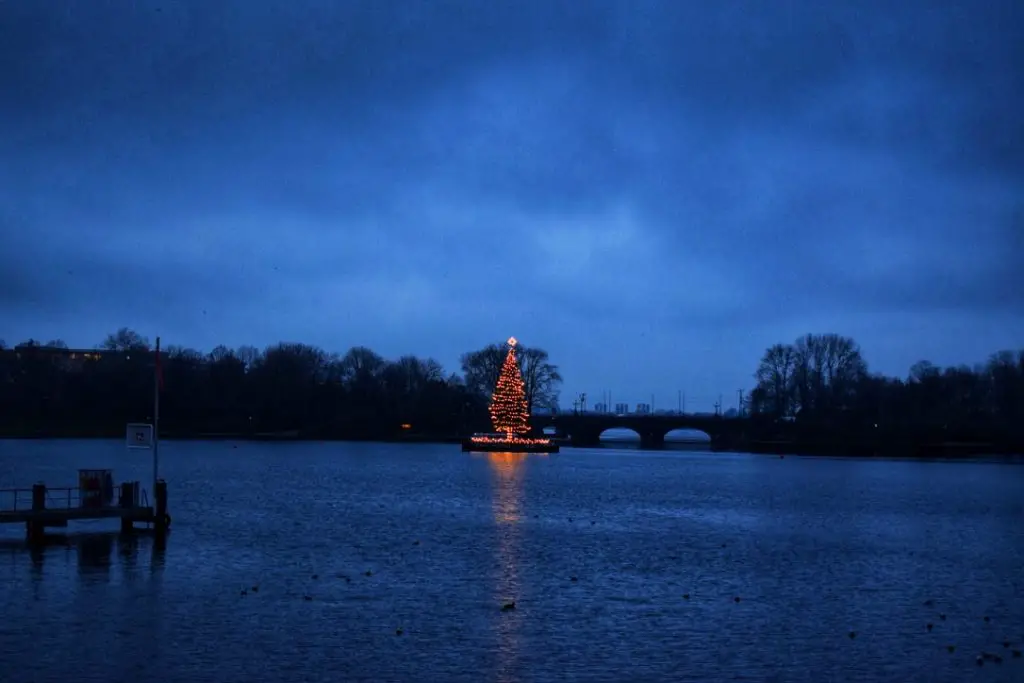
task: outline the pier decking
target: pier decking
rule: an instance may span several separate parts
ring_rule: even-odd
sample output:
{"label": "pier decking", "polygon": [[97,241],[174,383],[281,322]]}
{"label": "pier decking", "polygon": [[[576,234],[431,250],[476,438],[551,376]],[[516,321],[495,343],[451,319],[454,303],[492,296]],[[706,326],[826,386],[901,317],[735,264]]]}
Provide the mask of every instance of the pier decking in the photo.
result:
{"label": "pier decking", "polygon": [[118,488],[118,494],[115,501],[112,493],[105,498],[96,490],[77,487],[48,487],[43,483],[36,484],[29,488],[0,489],[0,524],[25,523],[27,537],[31,540],[42,538],[47,528],[67,527],[69,522],[81,520],[120,519],[122,532],[134,531],[136,523],[148,525],[159,533],[166,532],[170,525],[170,517],[167,511],[166,483],[161,480],[156,483],[154,506],[149,505],[146,494],[141,489],[139,482],[123,482]]}

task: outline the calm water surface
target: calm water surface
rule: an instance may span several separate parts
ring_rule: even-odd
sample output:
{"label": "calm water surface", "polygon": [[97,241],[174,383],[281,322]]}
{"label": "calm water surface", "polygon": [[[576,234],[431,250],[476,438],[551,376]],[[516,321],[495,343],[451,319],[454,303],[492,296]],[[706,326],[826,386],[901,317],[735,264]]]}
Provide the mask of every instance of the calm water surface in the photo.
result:
{"label": "calm water surface", "polygon": [[[22,527],[0,527],[0,606],[0,679],[7,683],[65,681],[220,683],[263,681],[612,681],[921,682],[1024,681],[1024,659],[1014,659],[1002,641],[1024,648],[1024,468],[1013,464],[912,462],[574,449],[553,456],[465,455],[452,446],[171,442],[162,445],[162,471],[169,483],[173,530],[161,552],[147,536],[119,540],[109,522],[79,524],[65,542],[34,553],[24,548]],[[116,479],[150,479],[148,454],[127,454],[120,442],[25,442],[0,442],[0,488],[43,480],[53,486],[73,484],[77,467],[113,467]],[[981,650],[1004,655],[1004,663],[974,664]]]}

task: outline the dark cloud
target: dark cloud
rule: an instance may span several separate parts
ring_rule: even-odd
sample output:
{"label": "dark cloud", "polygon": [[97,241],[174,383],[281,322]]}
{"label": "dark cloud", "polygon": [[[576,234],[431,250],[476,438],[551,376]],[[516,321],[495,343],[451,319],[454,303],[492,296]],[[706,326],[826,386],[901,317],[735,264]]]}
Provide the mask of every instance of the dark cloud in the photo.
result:
{"label": "dark cloud", "polygon": [[[712,396],[744,385],[763,346],[818,328],[856,335],[877,367],[896,372],[928,350],[940,362],[972,361],[980,348],[1006,346],[1024,335],[1022,190],[1024,186],[1024,6],[1014,0],[863,2],[549,2],[164,0],[144,2],[8,0],[0,4],[0,298],[6,338],[54,336],[89,345],[124,323],[193,345],[302,339],[334,348],[365,342],[386,353],[431,353],[452,366],[461,350],[512,334],[552,350],[574,392],[603,385],[631,402],[690,382],[690,394]],[[962,332],[980,316],[993,320],[980,339]],[[691,369],[665,372],[671,356]]]}

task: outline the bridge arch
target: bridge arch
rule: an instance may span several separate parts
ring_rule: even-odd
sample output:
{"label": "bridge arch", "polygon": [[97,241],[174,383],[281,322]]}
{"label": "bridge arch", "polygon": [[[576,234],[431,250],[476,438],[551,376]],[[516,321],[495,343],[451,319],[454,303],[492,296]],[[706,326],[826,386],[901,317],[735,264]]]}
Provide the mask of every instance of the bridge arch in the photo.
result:
{"label": "bridge arch", "polygon": [[682,427],[678,428],[673,428],[667,431],[664,437],[665,444],[676,444],[709,443],[712,439],[711,435],[701,430],[687,427]]}
{"label": "bridge arch", "polygon": [[642,440],[642,436],[640,432],[632,428],[623,426],[612,426],[604,429],[599,433],[598,438],[599,442],[603,444],[629,445],[634,444],[639,446]]}

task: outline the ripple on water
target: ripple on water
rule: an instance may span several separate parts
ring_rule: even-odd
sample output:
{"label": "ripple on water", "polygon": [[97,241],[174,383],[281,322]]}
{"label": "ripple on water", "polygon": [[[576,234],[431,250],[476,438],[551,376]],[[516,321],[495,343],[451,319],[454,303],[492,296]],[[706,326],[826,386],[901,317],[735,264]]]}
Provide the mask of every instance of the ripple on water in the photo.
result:
{"label": "ripple on water", "polygon": [[[1024,680],[1024,660],[1009,654],[1024,644],[1024,533],[1018,516],[1024,488],[1020,467],[995,463],[926,463],[686,454],[652,458],[638,452],[568,450],[556,457],[473,457],[446,446],[231,444],[169,442],[162,451],[176,527],[162,553],[149,538],[119,539],[95,524],[81,526],[65,543],[31,554],[17,542],[21,529],[0,529],[0,654],[8,681],[300,681],[711,681],[743,680],[820,683],[825,680],[960,683],[965,680]],[[147,480],[146,466],[111,442],[0,442],[0,470],[14,482],[49,478],[92,462],[112,462],[116,475]],[[984,650],[1003,653],[1004,663],[977,668],[974,657]]]}

